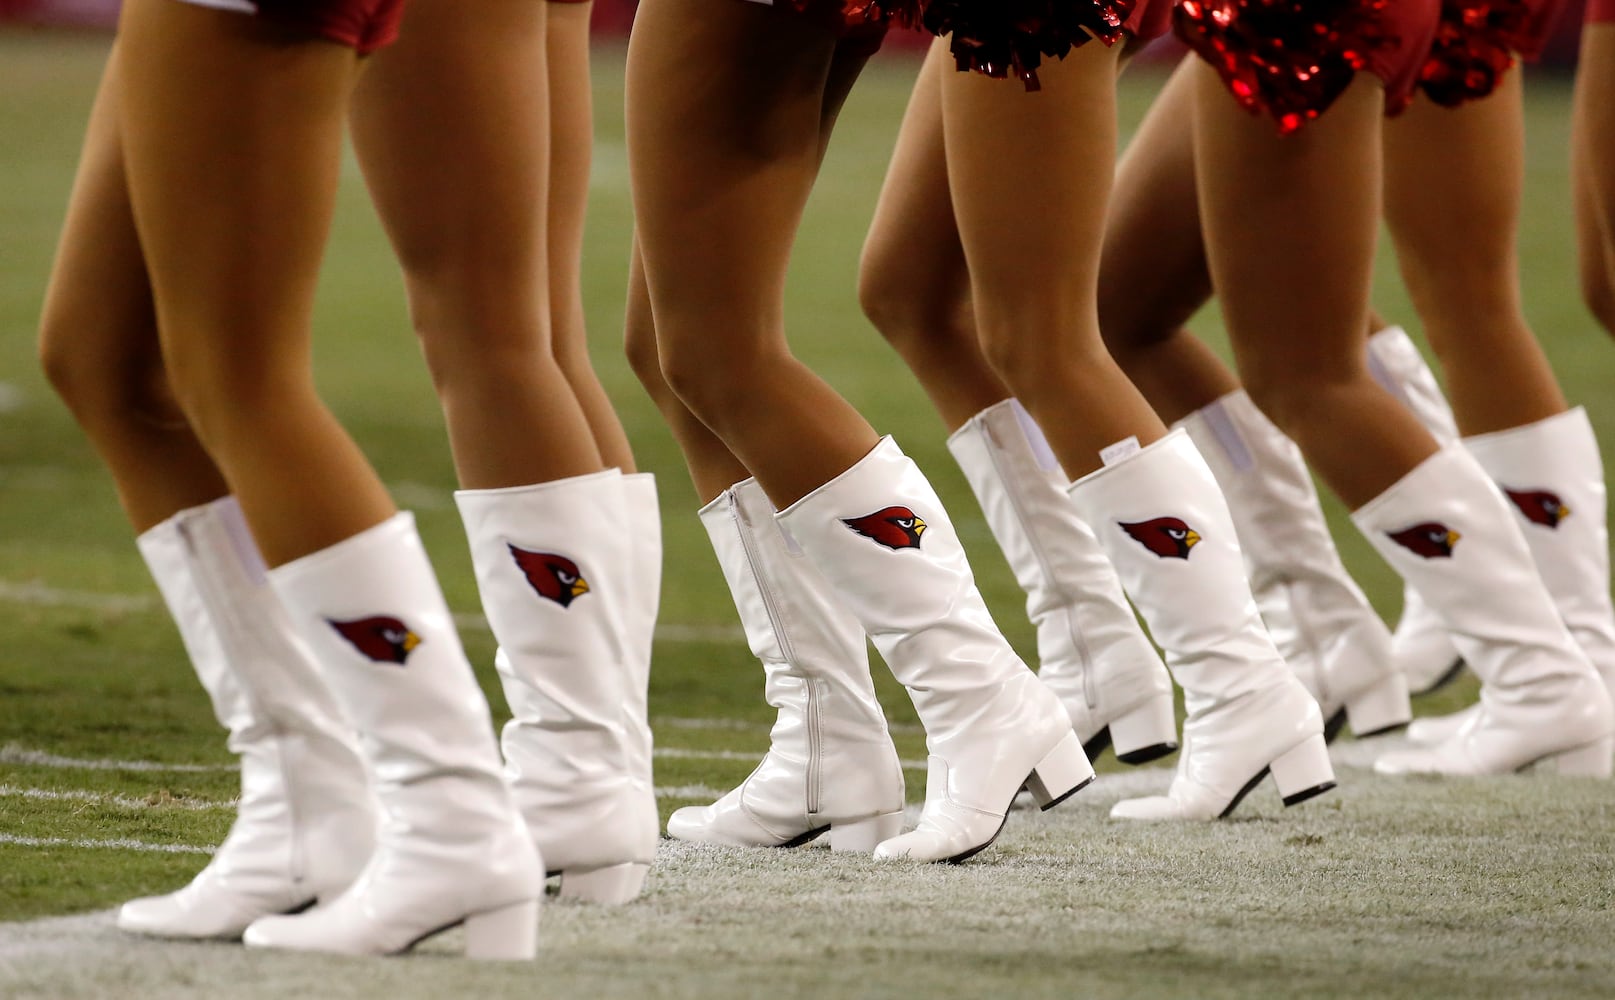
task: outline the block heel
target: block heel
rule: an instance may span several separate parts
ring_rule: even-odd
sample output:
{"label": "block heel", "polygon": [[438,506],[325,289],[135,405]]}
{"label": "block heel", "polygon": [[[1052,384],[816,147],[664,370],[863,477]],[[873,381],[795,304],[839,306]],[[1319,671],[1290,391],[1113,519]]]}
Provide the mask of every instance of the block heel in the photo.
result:
{"label": "block heel", "polygon": [[1324,739],[1321,735],[1313,735],[1287,751],[1271,762],[1268,769],[1273,777],[1285,806],[1292,806],[1334,788],[1336,781]]}
{"label": "block heel", "polygon": [[1551,768],[1561,775],[1600,778],[1609,778],[1612,774],[1612,760],[1615,756],[1615,738],[1604,738],[1582,746],[1551,755],[1539,761],[1539,765]]}
{"label": "block heel", "polygon": [[899,810],[864,819],[845,823],[832,823],[829,832],[830,847],[833,852],[872,853],[878,844],[897,836],[902,832],[904,813]]}
{"label": "block heel", "polygon": [[1096,777],[1091,765],[1083,751],[1081,742],[1074,731],[1068,731],[1055,746],[1033,769],[1024,784],[1042,810],[1049,810],[1091,782]]}
{"label": "block heel", "polygon": [[602,905],[621,905],[631,902],[640,895],[650,864],[631,862],[588,870],[569,869],[561,873],[559,897],[563,899],[576,899]]}
{"label": "block heel", "polygon": [[465,957],[476,960],[511,961],[533,960],[537,951],[539,902],[535,899],[469,915],[463,921]]}
{"label": "block heel", "polygon": [[1153,697],[1141,705],[1110,722],[1108,728],[1113,751],[1117,759],[1127,764],[1142,764],[1159,758],[1176,750],[1179,745],[1172,698],[1169,693],[1159,697]]}

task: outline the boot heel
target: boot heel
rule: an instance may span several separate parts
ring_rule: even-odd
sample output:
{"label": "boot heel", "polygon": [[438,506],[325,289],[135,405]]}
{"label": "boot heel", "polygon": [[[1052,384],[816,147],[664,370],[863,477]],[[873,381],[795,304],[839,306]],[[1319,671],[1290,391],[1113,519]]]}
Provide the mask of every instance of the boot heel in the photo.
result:
{"label": "boot heel", "polygon": [[1118,760],[1130,764],[1142,764],[1159,758],[1177,749],[1179,744],[1172,699],[1169,694],[1152,699],[1109,723],[1108,727],[1114,754]]}
{"label": "boot heel", "polygon": [[900,810],[865,819],[841,824],[832,823],[829,832],[830,845],[832,852],[872,853],[877,845],[902,833],[904,813]]}
{"label": "boot heel", "polygon": [[1393,672],[1346,704],[1345,708],[1347,721],[1356,737],[1362,738],[1390,731],[1408,725],[1412,719],[1407,680],[1400,672]]}
{"label": "boot heel", "polygon": [[633,862],[589,870],[570,869],[561,873],[559,897],[563,899],[575,899],[602,905],[621,905],[631,902],[640,895],[650,864]]}
{"label": "boot heel", "polygon": [[1615,738],[1606,738],[1579,747],[1549,756],[1538,763],[1553,768],[1559,775],[1602,778],[1610,778],[1612,773],[1612,759],[1615,755]]}
{"label": "boot heel", "polygon": [[1095,775],[1091,765],[1082,749],[1081,741],[1073,731],[1068,731],[1055,746],[1033,769],[1026,781],[1026,787],[1043,811],[1049,810],[1091,782]]}
{"label": "boot heel", "polygon": [[1322,735],[1313,735],[1272,761],[1269,768],[1285,806],[1295,805],[1335,787],[1336,780]]}
{"label": "boot heel", "polygon": [[469,915],[463,921],[465,956],[470,959],[516,961],[533,959],[536,953],[539,904],[537,900],[527,900],[504,907]]}

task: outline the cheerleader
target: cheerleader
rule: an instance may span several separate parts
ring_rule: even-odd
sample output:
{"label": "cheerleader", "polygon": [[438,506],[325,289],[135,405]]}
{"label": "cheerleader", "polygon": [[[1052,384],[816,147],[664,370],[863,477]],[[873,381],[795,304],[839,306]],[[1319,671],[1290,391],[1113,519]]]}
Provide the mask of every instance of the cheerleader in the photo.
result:
{"label": "cheerleader", "polygon": [[[734,833],[786,845],[828,828],[833,846],[922,861],[964,860],[992,842],[1022,784],[1047,808],[1086,784],[1093,774],[1061,701],[1027,670],[992,623],[945,511],[917,467],[789,352],[783,332],[783,280],[793,238],[837,110],[883,29],[884,10],[872,6],[848,16],[840,5],[805,3],[806,11],[742,2],[648,0],[641,4],[629,50],[627,84],[629,160],[636,210],[639,271],[651,317],[635,322],[654,331],[654,362],[642,342],[634,348],[640,374],[689,416],[673,425],[687,454],[702,447],[724,451],[693,470],[704,498],[748,528],[731,536],[737,546],[775,529],[784,533],[766,559],[799,559],[824,581],[819,591],[841,601],[908,689],[927,733],[930,756],[926,805],[916,830],[893,837],[901,818],[901,786],[870,726],[857,736],[871,769],[816,772],[804,761],[805,780],[762,803],[777,809],[714,832],[714,840]],[[801,685],[804,722],[818,734],[835,734],[842,721],[819,714],[821,687],[811,676]],[[767,620],[815,596],[805,592],[782,610],[769,591],[755,591]],[[719,820],[746,807],[744,786],[714,812]],[[714,438],[698,442],[687,433],[698,421]],[[767,781],[773,750],[750,781]],[[777,747],[781,766],[795,767],[789,747]]]}
{"label": "cheerleader", "polygon": [[[398,11],[391,4],[224,11],[168,0],[130,0],[94,113],[44,318],[43,353],[52,378],[106,460],[198,670],[244,764],[241,815],[213,863],[181,893],[131,904],[119,921],[132,930],[186,937],[244,937],[250,945],[358,953],[395,953],[444,928],[464,923],[469,956],[531,958],[543,868],[502,772],[487,712],[408,514],[397,513],[371,470],[313,393],[307,355],[309,302],[336,186],[342,126],[362,55],[391,41]],[[414,307],[453,426],[482,586],[497,629],[513,586],[490,578],[486,526],[537,598],[564,608],[599,591],[614,595],[583,637],[563,635],[567,657],[609,627],[625,635],[644,606],[628,594],[633,553],[621,542],[589,550],[604,568],[590,579],[527,536],[529,511],[503,501],[561,492],[582,478],[599,484],[598,505],[566,541],[592,547],[602,510],[627,512],[620,478],[605,468],[581,405],[547,453],[491,457],[462,445],[464,373],[434,325],[463,307],[434,269],[476,266],[431,206],[387,210],[411,176],[388,165],[371,172],[389,227],[410,270]],[[530,801],[554,804],[521,777],[532,765],[568,766],[595,800],[581,804],[637,830],[648,809],[608,809],[605,793],[626,787],[643,803],[650,791],[630,758],[641,750],[621,711],[634,700],[614,667],[562,690],[528,673],[532,638],[506,630],[503,675],[520,695],[552,697],[596,734],[587,747],[545,744],[543,731],[506,739],[516,785]],[[521,288],[533,315],[494,295],[483,348],[524,379],[559,367],[543,336],[544,256],[518,220],[497,235],[535,267]],[[528,134],[508,160],[489,160],[478,184],[527,188],[543,142]],[[521,59],[459,35],[442,36],[443,58],[510,68]],[[596,857],[575,866],[606,895],[625,893],[641,860],[618,856],[599,880]],[[387,124],[391,94],[357,96],[361,131]],[[513,43],[540,37],[511,3],[498,25]],[[586,768],[608,761],[609,789],[590,784]],[[381,823],[372,823],[364,772],[373,776]],[[369,133],[358,140],[371,157],[389,140]],[[419,237],[445,239],[438,254]]]}
{"label": "cheerleader", "polygon": [[[1225,816],[1270,771],[1289,805],[1333,786],[1318,706],[1285,665],[1256,611],[1229,512],[1210,470],[1186,434],[1168,431],[1100,342],[1096,290],[1115,139],[1114,86],[1119,51],[1092,46],[1041,72],[1037,95],[947,73],[941,49],[932,50],[915,90],[865,252],[860,292],[866,312],[914,369],[953,432],[950,442],[1024,588],[1035,620],[1044,607],[1067,638],[1038,630],[1044,675],[1060,686],[1084,736],[1110,724],[1118,752],[1175,743],[1169,689],[1158,662],[1128,630],[1123,588],[1149,626],[1186,698],[1185,755],[1167,795],[1118,803],[1112,815],[1129,819],[1204,820]],[[1163,4],[1134,10],[1134,39],[1162,29]],[[1142,706],[1147,727],[1128,725]]]}
{"label": "cheerleader", "polygon": [[351,120],[355,147],[370,190],[404,271],[412,316],[445,415],[462,490],[455,495],[467,530],[484,610],[500,647],[495,662],[513,715],[502,736],[507,778],[548,869],[561,875],[560,895],[616,904],[638,896],[658,841],[646,696],[660,572],[659,514],[653,477],[635,473],[625,435],[588,361],[578,277],[591,135],[587,52],[589,4],[495,0],[469,19],[455,0],[411,0],[399,41],[372,59],[355,92]]}
{"label": "cheerleader", "polygon": [[[1123,165],[1102,280],[1107,336],[1130,371],[1154,370],[1157,406],[1203,424],[1209,450],[1223,449],[1228,479],[1243,479],[1252,495],[1280,496],[1288,480],[1252,441],[1290,447],[1259,416],[1210,355],[1178,329],[1194,306],[1180,293],[1159,310],[1150,299],[1188,273],[1186,288],[1203,291],[1200,236],[1186,225],[1198,198],[1205,254],[1251,398],[1290,436],[1349,505],[1362,531],[1420,595],[1483,681],[1483,706],[1465,730],[1433,747],[1381,758],[1379,770],[1503,774],[1545,759],[1572,773],[1609,773],[1611,717],[1602,686],[1541,585],[1515,511],[1487,481],[1541,474],[1510,441],[1520,430],[1482,436],[1468,449],[1432,437],[1374,381],[1387,371],[1385,339],[1366,352],[1368,269],[1378,211],[1379,124],[1373,101],[1353,97],[1363,80],[1350,82],[1326,117],[1287,145],[1263,123],[1236,112],[1207,67],[1191,64],[1177,74]],[[1524,436],[1546,431],[1584,451],[1592,439],[1580,414],[1567,414],[1514,300],[1510,233],[1518,201],[1518,154],[1483,169],[1463,165],[1489,156],[1510,114],[1507,90],[1490,112],[1454,113],[1432,125],[1423,111],[1386,142],[1387,210],[1416,302],[1461,316],[1446,333],[1455,352],[1476,311],[1491,313],[1479,334],[1522,364],[1526,381],[1472,420],[1491,429],[1542,413]],[[1301,90],[1256,93],[1249,103],[1275,113],[1284,127],[1298,128],[1328,106]],[[1237,25],[1223,34],[1209,15],[1185,25],[1203,49],[1261,51]],[[1440,76],[1423,55],[1412,73],[1391,74],[1384,98],[1393,111],[1406,105],[1416,76],[1428,86]],[[1393,33],[1364,24],[1357,51],[1390,55],[1389,38],[1410,38],[1408,23]],[[1406,138],[1422,126],[1449,137],[1438,146]],[[1159,213],[1163,194],[1177,205],[1175,222]],[[1445,155],[1450,173],[1431,169]],[[1466,294],[1487,305],[1454,302]]]}

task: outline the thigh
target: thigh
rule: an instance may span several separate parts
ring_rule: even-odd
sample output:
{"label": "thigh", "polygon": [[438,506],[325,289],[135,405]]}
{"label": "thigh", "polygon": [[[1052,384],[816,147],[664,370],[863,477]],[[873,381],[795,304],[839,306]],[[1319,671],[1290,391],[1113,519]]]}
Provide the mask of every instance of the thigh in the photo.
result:
{"label": "thigh", "polygon": [[346,99],[358,62],[352,49],[287,33],[252,17],[163,0],[127,0],[121,21],[119,67],[122,138],[133,213],[155,296],[165,356],[176,379],[182,381],[187,362],[201,354],[265,383],[275,379],[286,364],[306,369],[308,322],[339,175]]}
{"label": "thigh", "polygon": [[411,0],[398,42],[373,57],[354,94],[351,130],[370,190],[417,298],[425,292],[488,307],[519,300],[520,309],[536,312],[545,308],[545,236],[550,145],[545,3],[534,0],[482,0],[473,13],[459,0]]}
{"label": "thigh", "polygon": [[761,338],[781,339],[784,280],[791,245],[819,164],[827,77],[836,47],[834,36],[770,7],[728,0],[647,0],[640,8],[630,45],[627,76],[628,141],[638,237],[665,366],[667,349],[730,342],[733,347],[754,347]]}
{"label": "thigh", "polygon": [[[593,137],[589,42],[589,20],[593,3],[548,2],[544,4],[548,17],[546,47],[549,101],[549,160],[548,239],[552,305],[558,311],[564,303],[581,308],[577,296],[588,194]],[[582,350],[583,325],[579,322],[557,325],[558,351],[562,328],[567,331],[567,349]]]}
{"label": "thigh", "polygon": [[103,398],[85,401],[114,405],[120,397],[155,395],[146,391],[163,384],[154,303],[129,201],[119,126],[118,53],[116,44],[105,68],[90,119],[43,308],[40,347],[43,360],[65,392],[93,392]]}
{"label": "thigh", "polygon": [[1113,349],[1145,346],[1176,333],[1212,296],[1211,283],[1200,226],[1193,142],[1194,101],[1192,56],[1179,66],[1153,105],[1118,165],[1105,231],[1098,285],[1100,327]]}

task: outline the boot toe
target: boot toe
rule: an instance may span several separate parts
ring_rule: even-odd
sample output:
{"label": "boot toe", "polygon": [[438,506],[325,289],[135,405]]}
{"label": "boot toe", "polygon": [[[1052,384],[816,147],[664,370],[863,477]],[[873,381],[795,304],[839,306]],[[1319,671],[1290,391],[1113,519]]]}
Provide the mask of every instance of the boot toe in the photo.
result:
{"label": "boot toe", "polygon": [[1140,821],[1175,821],[1193,818],[1186,815],[1181,803],[1167,796],[1153,796],[1119,801],[1112,808],[1109,816],[1113,819]]}

